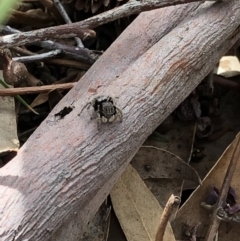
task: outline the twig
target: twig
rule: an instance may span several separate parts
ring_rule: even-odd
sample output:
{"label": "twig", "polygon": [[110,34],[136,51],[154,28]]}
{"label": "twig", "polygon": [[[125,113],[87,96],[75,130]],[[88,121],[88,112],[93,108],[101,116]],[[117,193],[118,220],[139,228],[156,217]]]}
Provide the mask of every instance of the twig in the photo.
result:
{"label": "twig", "polygon": [[91,64],[95,62],[101,54],[102,53],[97,53],[86,48],[82,48],[78,47],[65,45],[55,42],[49,40],[47,41],[43,41],[35,43],[34,44],[47,49],[53,49],[51,50],[57,49],[61,49],[63,53],[64,54],[72,58],[77,60],[86,62]]}
{"label": "twig", "polygon": [[9,96],[24,95],[28,94],[45,93],[56,89],[60,91],[63,90],[71,89],[75,84],[76,83],[64,83],[66,84],[62,84],[48,85],[43,86],[25,87],[14,88],[4,89],[0,89],[0,96]]}
{"label": "twig", "polygon": [[95,31],[89,29],[84,27],[84,28],[78,25],[78,27],[74,26],[72,25],[74,24],[69,24],[65,25],[61,25],[59,26],[36,30],[8,35],[0,37],[0,47],[4,47],[7,48],[15,46],[24,45],[28,43],[30,43],[48,39],[69,38],[73,37],[78,36],[83,39],[91,38],[96,36],[96,35]]}
{"label": "twig", "polygon": [[73,67],[71,68],[76,68],[80,69],[87,70],[91,67],[89,64],[82,63],[78,61],[65,59],[48,59],[44,60],[44,62],[50,64],[54,64],[64,66]]}
{"label": "twig", "polygon": [[[53,0],[54,3],[59,12],[63,18],[65,22],[69,24],[72,23],[72,22],[65,10],[62,4],[59,0]],[[79,47],[84,47],[83,43],[82,43],[81,39],[77,38],[79,37],[74,37],[74,38],[76,42]]]}
{"label": "twig", "polygon": [[[54,50],[47,53],[34,55],[35,54],[27,50],[24,50],[19,47],[14,47],[10,49],[14,50],[12,51],[21,52],[22,54],[26,54],[29,56],[27,57],[14,57],[13,59],[14,61],[18,61],[24,63],[26,63],[36,61],[42,61],[46,63],[59,65],[82,69],[84,70],[88,70],[91,66],[92,63],[85,63],[74,60],[64,59],[56,59],[58,58],[52,59],[48,59],[55,56],[60,53],[61,53],[61,50]],[[32,84],[28,84],[31,86],[32,86]]]}
{"label": "twig", "polygon": [[213,214],[211,218],[208,231],[205,238],[205,241],[213,241],[216,234],[218,230],[221,220],[218,215],[219,211],[223,208],[226,203],[226,200],[229,189],[236,166],[237,163],[240,155],[240,136],[236,137],[238,138],[236,146],[228,167],[222,186],[218,202],[217,201],[216,207],[213,212]]}
{"label": "twig", "polygon": [[[39,113],[37,112],[23,100],[19,95],[15,95],[14,97],[27,108],[37,115],[39,115]],[[10,86],[8,86],[1,78],[0,80],[0,84],[2,84],[5,88],[9,88],[10,90],[15,88],[10,88]]]}
{"label": "twig", "polygon": [[[48,40],[46,41],[40,41],[32,43],[34,45],[44,48],[53,50],[58,49],[60,49],[63,53],[64,54],[76,60],[83,61],[91,64],[95,62],[101,54],[102,53],[97,53],[88,49],[72,46],[65,45]],[[5,34],[16,33],[21,33],[21,32],[9,26],[4,26],[0,25],[0,31]],[[31,55],[35,53],[29,54],[24,53],[26,54],[23,55]],[[10,47],[13,48],[15,47]]]}
{"label": "twig", "polygon": [[175,196],[172,194],[169,199],[164,209],[161,217],[159,226],[157,232],[156,236],[155,241],[162,241],[164,236],[165,230],[168,222],[173,212],[176,210],[180,203],[180,197],[176,196]]}
{"label": "twig", "polygon": [[25,33],[14,34],[0,37],[0,47],[11,47],[15,46],[22,45],[51,38],[66,38],[78,36],[82,38],[91,37],[95,37],[95,33],[92,29],[98,26],[111,22],[120,18],[127,17],[134,14],[138,14],[145,11],[166,7],[179,4],[183,4],[195,2],[200,2],[203,0],[168,0],[164,1],[156,0],[150,1],[131,1],[121,6],[105,12],[88,19],[79,22],[47,28],[39,30],[30,31]]}
{"label": "twig", "polygon": [[6,34],[9,33],[7,34],[12,33],[20,33],[22,32],[9,26],[0,25],[1,32],[5,34]]}
{"label": "twig", "polygon": [[24,63],[34,62],[38,61],[42,61],[46,59],[52,58],[58,55],[62,52],[61,50],[57,49],[58,50],[53,50],[45,53],[28,56],[20,57],[12,57],[13,61],[16,61]]}
{"label": "twig", "polygon": [[30,56],[34,55],[36,54],[24,48],[20,47],[13,47],[9,49],[14,52],[21,54],[19,55]]}

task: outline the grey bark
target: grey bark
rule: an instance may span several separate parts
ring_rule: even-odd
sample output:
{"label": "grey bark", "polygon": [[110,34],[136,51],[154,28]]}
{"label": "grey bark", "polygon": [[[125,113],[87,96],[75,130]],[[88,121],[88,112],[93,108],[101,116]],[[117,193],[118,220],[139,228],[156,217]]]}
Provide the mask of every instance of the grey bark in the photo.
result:
{"label": "grey bark", "polygon": [[[145,140],[154,130],[191,92],[210,71],[220,58],[240,37],[240,2],[235,0],[218,3],[204,3],[189,15],[190,10],[198,5],[191,5],[153,11],[142,14],[134,22],[92,67],[79,82],[55,108],[19,151],[17,156],[13,160],[0,170],[0,210],[1,214],[0,225],[0,236],[2,241],[8,241],[14,238],[15,241],[32,240],[37,241],[50,239],[52,235],[61,237],[61,231],[56,233],[57,229],[64,226],[76,217],[79,230],[81,231],[106,197],[114,184],[138,149]],[[124,117],[122,123],[103,124],[98,130],[96,120],[91,120],[87,103],[97,94],[110,95],[117,98],[117,105],[122,109]],[[76,108],[62,119],[57,120],[55,114],[70,104]],[[176,10],[178,14],[172,21],[171,16],[176,15]]]}

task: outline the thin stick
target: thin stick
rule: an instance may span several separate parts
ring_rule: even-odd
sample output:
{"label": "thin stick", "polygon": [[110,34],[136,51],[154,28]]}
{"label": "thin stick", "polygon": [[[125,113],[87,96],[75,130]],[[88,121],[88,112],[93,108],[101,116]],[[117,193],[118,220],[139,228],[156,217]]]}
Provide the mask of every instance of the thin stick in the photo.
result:
{"label": "thin stick", "polygon": [[215,236],[217,232],[221,221],[218,217],[217,214],[220,208],[221,209],[222,209],[226,202],[226,200],[229,189],[232,179],[235,169],[236,169],[236,165],[239,159],[240,153],[240,135],[236,138],[238,138],[236,146],[228,167],[222,186],[218,202],[211,218],[208,231],[205,237],[205,241],[213,241]]}
{"label": "thin stick", "polygon": [[172,194],[169,199],[164,209],[161,217],[159,226],[157,232],[156,236],[155,241],[163,241],[163,239],[167,224],[171,216],[175,210],[176,210],[180,203],[180,197],[176,196],[175,196]]}
{"label": "thin stick", "polygon": [[[19,95],[15,95],[14,97],[27,108],[37,115],[39,115],[39,113],[37,112],[23,100]],[[5,83],[1,78],[0,80],[0,84],[2,84],[5,88],[9,88],[10,90],[15,88],[10,88],[10,86]]]}
{"label": "thin stick", "polygon": [[60,90],[65,90],[70,89],[76,84],[74,83],[66,83],[64,84],[46,85],[42,86],[26,87],[13,88],[5,89],[0,89],[0,96],[9,96],[24,95],[28,94],[45,93],[56,89],[62,91]]}
{"label": "thin stick", "polygon": [[127,17],[134,14],[138,14],[145,11],[181,4],[196,2],[200,2],[203,0],[168,0],[164,1],[156,0],[152,0],[150,1],[131,1],[121,6],[105,12],[88,19],[79,22],[47,28],[39,30],[35,30],[27,32],[9,35],[0,37],[0,47],[4,47],[6,48],[15,46],[22,45],[51,38],[66,38],[78,36],[84,39],[87,37],[95,37],[95,33],[92,29],[98,26],[111,22],[120,18]]}
{"label": "thin stick", "polygon": [[91,65],[81,62],[73,60],[65,59],[48,59],[44,60],[45,63],[58,65],[72,67],[72,68],[76,68],[84,70],[88,70],[91,66]]}
{"label": "thin stick", "polygon": [[[44,48],[53,50],[57,49],[61,49],[62,53],[76,60],[83,61],[91,64],[95,62],[102,53],[97,53],[97,51],[93,51],[86,48],[82,48],[74,46],[69,46],[48,40],[46,41],[40,41],[32,43],[34,45]],[[3,34],[21,33],[21,31],[19,31],[9,26],[6,26],[0,25],[0,32],[5,33]],[[35,54],[27,50],[20,50],[19,47],[11,47],[11,49],[18,48],[18,49],[13,50],[20,53],[24,55],[31,55]]]}
{"label": "thin stick", "polygon": [[13,47],[11,48],[10,49],[10,50],[25,56],[31,56],[36,54],[24,48],[18,47]]}
{"label": "thin stick", "polygon": [[45,53],[32,55],[30,56],[12,57],[13,61],[16,61],[24,63],[34,62],[39,61],[43,61],[47,59],[55,57],[60,54],[61,54],[62,51],[58,49],[57,50],[53,50]]}
{"label": "thin stick", "polygon": [[[73,23],[72,22],[64,8],[62,4],[59,0],[53,0],[54,3],[59,12],[63,18],[65,22],[66,23],[71,24],[69,23]],[[74,38],[76,42],[79,47],[84,47],[83,43],[82,43],[81,39],[77,38],[79,37],[74,37]]]}

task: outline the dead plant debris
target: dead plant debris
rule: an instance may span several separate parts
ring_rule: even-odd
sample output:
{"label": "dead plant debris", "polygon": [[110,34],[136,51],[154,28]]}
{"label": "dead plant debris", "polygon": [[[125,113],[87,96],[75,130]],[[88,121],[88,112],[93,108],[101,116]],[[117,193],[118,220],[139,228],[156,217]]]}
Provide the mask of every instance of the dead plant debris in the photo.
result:
{"label": "dead plant debris", "polygon": [[[217,65],[179,106],[149,137],[138,151],[125,171],[114,187],[111,193],[79,240],[120,241],[148,240],[165,241],[184,240],[195,241],[199,240],[212,241],[217,235],[219,241],[231,240],[239,241],[240,205],[238,198],[240,191],[239,179],[240,165],[237,160],[240,148],[239,143],[240,119],[239,113],[240,91],[239,77],[240,71],[239,57],[240,41],[230,50],[237,56],[224,56]],[[1,134],[0,167],[6,165],[51,111],[75,84],[101,56],[135,18],[140,12],[166,6],[168,4],[153,1],[99,0],[64,0],[60,1],[50,0],[22,0],[16,9],[12,9],[9,18],[4,25],[0,26],[1,37],[0,50],[1,81],[0,98],[0,128]],[[54,116],[54,121],[60,121],[74,110],[74,106],[66,106]],[[119,222],[112,222],[110,217],[116,214]],[[222,226],[230,224],[230,231]],[[177,209],[182,197],[181,208]],[[107,107],[104,114],[109,115]],[[192,194],[185,195],[190,189]],[[14,106],[14,96],[17,100]],[[9,126],[6,132],[6,122]],[[180,3],[192,2],[187,0]],[[223,221],[224,225],[218,226]]]}

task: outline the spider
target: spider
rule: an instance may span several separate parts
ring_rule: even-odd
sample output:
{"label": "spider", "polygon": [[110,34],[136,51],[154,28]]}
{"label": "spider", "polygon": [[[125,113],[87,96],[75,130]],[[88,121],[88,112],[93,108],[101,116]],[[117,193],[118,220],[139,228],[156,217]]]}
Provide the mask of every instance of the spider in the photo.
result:
{"label": "spider", "polygon": [[115,121],[118,117],[120,121],[122,121],[123,115],[122,116],[122,111],[116,106],[113,98],[109,96],[98,96],[92,100],[91,103],[92,106],[97,114],[98,124],[110,122],[110,123]]}

